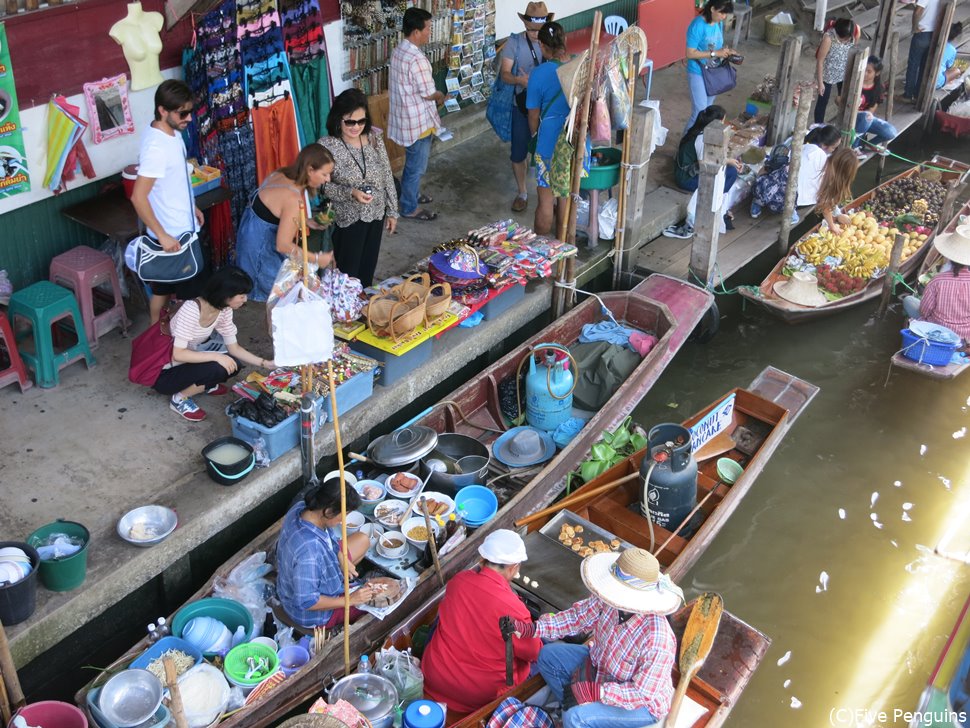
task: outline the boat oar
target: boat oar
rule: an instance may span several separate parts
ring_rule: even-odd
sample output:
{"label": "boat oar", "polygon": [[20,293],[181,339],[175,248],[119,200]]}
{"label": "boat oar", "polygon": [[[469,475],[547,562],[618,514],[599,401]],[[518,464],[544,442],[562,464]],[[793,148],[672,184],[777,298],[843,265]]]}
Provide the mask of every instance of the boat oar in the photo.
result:
{"label": "boat oar", "polygon": [[188,728],[188,723],[186,718],[178,684],[177,676],[177,672],[174,660],[170,655],[163,656],[163,661],[165,680],[170,693],[170,706],[175,722],[176,728]]}
{"label": "boat oar", "polygon": [[704,663],[710,651],[717,632],[723,609],[723,601],[720,595],[710,592],[705,592],[695,601],[682,638],[679,666],[680,676],[665,723],[670,726],[676,725],[676,719],[690,682]]}
{"label": "boat oar", "polygon": [[426,498],[422,497],[420,510],[423,514],[427,532],[427,546],[431,551],[434,566],[442,587],[444,587],[445,583],[437,551],[437,548],[427,507]]}
{"label": "boat oar", "polygon": [[515,526],[524,526],[577,504],[595,496],[611,490],[622,484],[640,477],[639,471],[614,480],[585,492],[581,490],[565,498],[554,505],[516,521]]}

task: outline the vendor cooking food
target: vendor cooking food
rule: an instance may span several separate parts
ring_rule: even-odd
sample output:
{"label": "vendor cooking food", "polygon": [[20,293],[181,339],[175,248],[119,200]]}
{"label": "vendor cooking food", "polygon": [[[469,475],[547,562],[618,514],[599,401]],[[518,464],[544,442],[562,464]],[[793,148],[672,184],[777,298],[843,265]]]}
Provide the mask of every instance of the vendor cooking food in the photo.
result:
{"label": "vendor cooking food", "polygon": [[[277,592],[286,615],[296,626],[310,629],[319,625],[330,627],[343,623],[344,588],[340,532],[333,529],[340,526],[340,478],[331,478],[308,492],[302,501],[297,502],[285,515],[277,547]],[[369,546],[368,534],[358,532],[349,535],[347,544],[350,556],[350,579],[357,577],[355,565],[362,560]],[[380,586],[365,584],[350,593],[351,621],[364,614],[354,606],[371,601],[380,591]],[[346,507],[348,512],[357,508],[360,502],[358,492],[348,485],[346,489]]]}
{"label": "vendor cooking food", "polygon": [[566,636],[592,632],[590,646],[556,642],[543,645],[538,660],[539,671],[556,697],[563,701],[563,728],[603,728],[620,725],[650,725],[664,718],[669,711],[674,690],[671,674],[676,658],[677,640],[665,616],[674,612],[683,604],[683,592],[661,573],[656,558],[644,549],[630,548],[620,554],[605,552],[586,557],[581,566],[582,580],[593,595],[559,614],[544,615],[534,624],[513,619],[516,631],[521,636],[557,640]]}
{"label": "vendor cooking food", "polygon": [[[470,713],[485,705],[506,689],[506,657],[505,644],[499,626],[500,616],[511,615],[518,623],[531,625],[531,616],[525,605],[512,589],[509,583],[519,575],[520,564],[528,559],[523,538],[511,530],[500,529],[490,533],[478,549],[482,562],[479,567],[461,572],[450,580],[438,612],[437,624],[422,659],[425,694],[433,700],[445,702],[453,712]],[[531,664],[538,658],[542,642],[535,637],[513,637],[513,680],[516,685],[529,678]]]}

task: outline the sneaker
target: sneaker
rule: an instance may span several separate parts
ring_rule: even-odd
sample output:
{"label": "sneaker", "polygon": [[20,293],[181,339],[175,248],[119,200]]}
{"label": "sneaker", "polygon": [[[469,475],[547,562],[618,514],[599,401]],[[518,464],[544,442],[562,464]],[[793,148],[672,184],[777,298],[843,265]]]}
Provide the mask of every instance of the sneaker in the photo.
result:
{"label": "sneaker", "polygon": [[729,214],[725,214],[723,217],[725,229],[729,231],[735,229],[734,221],[733,217]]}
{"label": "sneaker", "polygon": [[663,236],[671,238],[688,239],[692,237],[694,233],[693,227],[689,225],[685,222],[684,224],[667,227],[662,233]]}
{"label": "sneaker", "polygon": [[752,201],[750,211],[750,217],[753,219],[757,219],[761,216],[763,208],[758,202]]}
{"label": "sneaker", "polygon": [[211,387],[205,391],[205,394],[212,396],[223,396],[229,393],[230,391],[229,387],[222,383],[220,383]]}
{"label": "sneaker", "polygon": [[191,398],[183,397],[176,401],[176,394],[170,401],[170,408],[175,412],[184,418],[190,421],[197,422],[204,420],[206,416],[205,411],[195,404]]}

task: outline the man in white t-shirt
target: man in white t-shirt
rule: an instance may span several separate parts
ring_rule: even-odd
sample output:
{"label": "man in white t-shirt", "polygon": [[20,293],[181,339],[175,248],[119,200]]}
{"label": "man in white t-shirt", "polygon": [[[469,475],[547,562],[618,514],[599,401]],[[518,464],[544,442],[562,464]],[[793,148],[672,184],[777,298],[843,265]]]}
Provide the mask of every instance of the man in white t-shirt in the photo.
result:
{"label": "man in white t-shirt", "polygon": [[[194,100],[191,90],[184,82],[166,79],[157,89],[155,95],[155,119],[143,135],[139,156],[138,173],[131,200],[136,212],[151,236],[168,252],[177,251],[180,246],[177,238],[183,233],[198,231],[203,221],[203,214],[195,205],[190,178],[191,168],[186,159],[186,152],[181,133],[190,123]],[[185,291],[184,285],[152,282],[150,308],[151,323],[155,323],[177,287]]]}
{"label": "man in white t-shirt", "polygon": [[910,45],[904,89],[904,100],[915,102],[918,97],[933,34],[938,24],[940,11],[940,0],[916,0],[912,5],[914,14],[912,28],[913,33]]}

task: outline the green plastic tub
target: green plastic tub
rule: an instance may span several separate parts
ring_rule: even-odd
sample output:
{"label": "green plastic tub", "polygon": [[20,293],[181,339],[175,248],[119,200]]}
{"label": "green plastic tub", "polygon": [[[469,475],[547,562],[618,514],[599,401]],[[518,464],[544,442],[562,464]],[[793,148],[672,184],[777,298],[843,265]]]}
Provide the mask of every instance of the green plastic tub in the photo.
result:
{"label": "green plastic tub", "polygon": [[[183,630],[188,622],[197,617],[207,616],[219,620],[234,634],[240,625],[243,626],[247,641],[253,636],[253,619],[251,614],[245,606],[240,603],[230,599],[212,597],[198,600],[187,605],[176,613],[172,622],[172,635],[181,638]],[[202,653],[207,657],[214,657],[212,653]]]}
{"label": "green plastic tub", "polygon": [[588,176],[581,179],[580,188],[584,190],[606,190],[610,189],[619,183],[620,175],[620,167],[622,152],[619,148],[605,147],[597,147],[592,149],[593,155],[600,154],[604,157],[603,163],[591,165]]}
{"label": "green plastic tub", "polygon": [[44,543],[51,534],[60,533],[83,540],[84,544],[80,551],[66,558],[53,560],[40,560],[39,577],[44,586],[51,591],[69,591],[82,585],[86,577],[87,552],[90,539],[90,534],[87,528],[79,523],[59,519],[36,530],[28,536],[27,543],[35,548]]}

